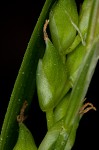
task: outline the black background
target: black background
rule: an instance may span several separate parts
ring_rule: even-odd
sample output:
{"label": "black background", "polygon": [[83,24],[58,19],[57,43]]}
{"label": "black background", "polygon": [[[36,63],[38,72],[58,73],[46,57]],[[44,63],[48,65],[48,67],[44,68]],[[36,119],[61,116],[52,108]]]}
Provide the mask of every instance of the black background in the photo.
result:
{"label": "black background", "polygon": [[[30,0],[22,1],[18,0],[12,1],[8,0],[10,1],[4,1],[1,3],[0,1],[0,129],[2,126],[3,120],[7,107],[10,97],[18,71],[20,67],[23,57],[26,48],[31,35],[42,8],[45,1],[46,0]],[[97,140],[99,128],[98,127],[98,106],[99,108],[98,101],[99,97],[98,93],[99,93],[98,87],[99,83],[99,63],[97,66],[94,74],[89,88],[86,97],[87,97],[87,101],[91,102],[97,107],[97,111],[91,111],[84,115],[84,116],[80,122],[79,129],[78,127],[76,139],[73,149],[74,150],[82,150],[80,149],[88,150],[92,148],[95,150],[98,149],[98,138]],[[35,95],[34,99],[35,99],[32,104],[30,109],[28,118],[26,122],[27,125],[33,134],[37,145],[39,145],[46,132],[46,122],[45,115],[40,109]],[[78,5],[81,1],[80,0],[76,2]]]}

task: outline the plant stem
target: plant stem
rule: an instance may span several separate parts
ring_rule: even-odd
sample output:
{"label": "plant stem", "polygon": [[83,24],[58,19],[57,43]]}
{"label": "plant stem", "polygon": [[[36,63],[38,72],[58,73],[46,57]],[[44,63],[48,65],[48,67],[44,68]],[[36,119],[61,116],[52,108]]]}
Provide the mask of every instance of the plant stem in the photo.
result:
{"label": "plant stem", "polygon": [[53,109],[51,109],[47,111],[46,114],[47,124],[48,130],[53,126],[54,122],[54,118]]}

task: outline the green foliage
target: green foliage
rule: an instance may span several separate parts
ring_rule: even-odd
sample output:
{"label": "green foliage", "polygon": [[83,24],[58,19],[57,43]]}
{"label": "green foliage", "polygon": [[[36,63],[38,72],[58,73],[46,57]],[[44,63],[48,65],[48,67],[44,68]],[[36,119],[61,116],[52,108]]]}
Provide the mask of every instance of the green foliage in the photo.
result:
{"label": "green foliage", "polygon": [[[22,109],[22,105],[25,99],[30,106],[32,99],[35,88],[35,80],[37,80],[37,88],[40,107],[46,114],[48,130],[38,149],[39,150],[70,150],[74,143],[78,126],[80,120],[83,115],[84,111],[80,112],[80,110],[83,104],[83,101],[87,91],[93,74],[99,57],[99,17],[99,0],[93,1],[95,0],[85,0],[79,15],[78,17],[77,11],[76,4],[74,0],[57,0],[59,1],[51,0],[46,0],[45,4],[32,35],[25,54],[21,67],[12,92],[11,97],[5,117],[4,122],[2,128],[0,139],[0,150],[12,150],[14,146],[14,150],[31,149],[37,149],[33,138],[30,132],[27,128],[23,123],[19,123],[19,136],[17,132],[18,128],[18,124],[16,119],[18,114],[24,116],[24,109]],[[48,27],[44,23],[48,15],[49,17],[50,28],[52,43],[47,35],[46,30],[47,29],[42,27]],[[90,4],[90,9],[88,10],[87,8]],[[91,109],[95,109],[94,108],[91,104]],[[44,31],[44,40],[43,35],[42,31]],[[25,141],[26,136],[28,139]],[[15,147],[16,140],[17,143]]]}

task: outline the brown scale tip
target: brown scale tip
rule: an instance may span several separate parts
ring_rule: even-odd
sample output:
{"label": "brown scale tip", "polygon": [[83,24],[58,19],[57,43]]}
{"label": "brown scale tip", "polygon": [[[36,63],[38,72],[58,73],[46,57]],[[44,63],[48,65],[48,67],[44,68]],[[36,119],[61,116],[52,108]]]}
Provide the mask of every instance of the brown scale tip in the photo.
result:
{"label": "brown scale tip", "polygon": [[48,38],[48,35],[46,30],[49,23],[49,20],[46,20],[43,28],[44,38],[45,42]]}
{"label": "brown scale tip", "polygon": [[24,101],[23,105],[20,111],[20,113],[17,117],[17,119],[18,123],[22,123],[27,117],[28,116],[24,116],[24,114],[25,110],[28,105],[27,101]]}

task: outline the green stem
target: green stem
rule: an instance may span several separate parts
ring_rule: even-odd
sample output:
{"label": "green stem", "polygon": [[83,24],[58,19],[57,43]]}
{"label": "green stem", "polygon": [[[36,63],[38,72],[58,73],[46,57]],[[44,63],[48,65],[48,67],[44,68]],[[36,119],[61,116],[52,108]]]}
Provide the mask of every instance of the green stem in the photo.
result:
{"label": "green stem", "polygon": [[48,130],[53,126],[54,122],[54,118],[53,109],[51,109],[46,112],[47,124]]}

